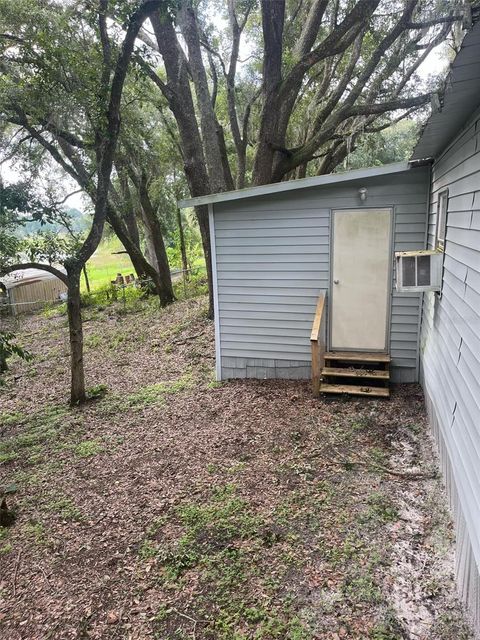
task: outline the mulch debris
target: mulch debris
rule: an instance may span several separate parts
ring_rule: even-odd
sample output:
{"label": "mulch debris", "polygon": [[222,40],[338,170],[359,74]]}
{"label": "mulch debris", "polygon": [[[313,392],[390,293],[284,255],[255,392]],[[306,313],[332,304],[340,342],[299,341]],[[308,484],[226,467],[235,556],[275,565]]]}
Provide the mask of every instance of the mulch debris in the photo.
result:
{"label": "mulch debris", "polygon": [[68,407],[68,334],[65,316],[25,316],[17,327],[18,341],[35,355],[32,362],[13,361],[0,393],[0,487],[10,487],[7,503],[16,515],[12,526],[0,529],[0,638],[11,640],[123,639],[264,640],[337,640],[341,638],[384,640],[467,640],[473,637],[456,595],[453,574],[453,528],[437,470],[420,386],[397,385],[390,400],[311,398],[309,382],[243,380],[217,384],[213,378],[214,352],[212,323],[207,318],[204,298],[177,303],[164,311],[146,304],[126,314],[120,308],[88,309],[84,326],[86,375],[89,386],[106,385],[105,396],[73,410]]}

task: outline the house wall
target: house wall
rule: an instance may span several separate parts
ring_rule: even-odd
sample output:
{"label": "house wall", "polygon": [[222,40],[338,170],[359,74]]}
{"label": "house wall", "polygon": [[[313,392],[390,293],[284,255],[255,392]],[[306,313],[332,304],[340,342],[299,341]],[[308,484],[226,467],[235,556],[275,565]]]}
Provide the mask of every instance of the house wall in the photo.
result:
{"label": "house wall", "polygon": [[461,591],[480,628],[480,349],[480,113],[473,118],[433,166],[431,202],[428,231],[428,245],[433,248],[434,244],[438,195],[445,188],[449,189],[447,225],[442,295],[425,293],[421,337],[421,372],[430,418],[438,445],[447,487],[456,522],[457,538],[457,574]]}
{"label": "house wall", "polygon": [[[422,249],[425,245],[429,168],[419,168],[400,173],[353,181],[337,185],[318,187],[215,204],[211,218],[217,286],[217,370],[220,378],[309,378],[311,374],[310,333],[318,296],[321,291],[328,291],[330,284],[330,218],[332,209],[353,208],[394,207],[394,251]],[[417,379],[419,324],[421,298],[419,294],[403,294],[392,292],[390,348],[394,380],[413,381]],[[358,198],[359,187],[368,187],[368,197],[364,203]]]}
{"label": "house wall", "polygon": [[67,286],[59,278],[53,277],[51,278],[41,279],[32,281],[20,282],[9,290],[9,299],[11,306],[12,314],[15,315],[31,312],[43,308],[47,302],[59,301],[60,293],[67,293]]}

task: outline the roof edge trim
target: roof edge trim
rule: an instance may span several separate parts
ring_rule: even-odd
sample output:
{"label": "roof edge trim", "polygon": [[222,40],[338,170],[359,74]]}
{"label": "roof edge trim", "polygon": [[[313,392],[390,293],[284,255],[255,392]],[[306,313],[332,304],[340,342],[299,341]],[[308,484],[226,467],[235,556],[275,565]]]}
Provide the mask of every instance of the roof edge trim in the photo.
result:
{"label": "roof edge trim", "polygon": [[308,188],[370,178],[371,177],[398,173],[412,170],[408,162],[401,162],[380,166],[363,169],[359,169],[336,174],[331,174],[300,179],[265,185],[252,187],[244,189],[207,195],[181,200],[178,203],[179,208],[185,208],[210,204],[228,201],[239,200],[247,198]]}

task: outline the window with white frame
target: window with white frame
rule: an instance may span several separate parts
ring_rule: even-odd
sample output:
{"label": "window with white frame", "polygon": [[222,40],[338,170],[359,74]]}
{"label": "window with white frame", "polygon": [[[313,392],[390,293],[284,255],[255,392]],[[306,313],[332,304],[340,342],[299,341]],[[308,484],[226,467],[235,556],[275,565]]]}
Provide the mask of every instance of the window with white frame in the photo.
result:
{"label": "window with white frame", "polygon": [[437,210],[436,235],[435,248],[443,251],[445,247],[445,242],[447,223],[448,199],[448,189],[440,192],[438,197]]}

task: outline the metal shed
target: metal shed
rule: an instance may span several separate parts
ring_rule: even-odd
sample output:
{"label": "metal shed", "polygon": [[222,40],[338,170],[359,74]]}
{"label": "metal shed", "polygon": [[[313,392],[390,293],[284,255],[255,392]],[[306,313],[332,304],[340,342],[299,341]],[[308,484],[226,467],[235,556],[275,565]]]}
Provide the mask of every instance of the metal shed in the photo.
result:
{"label": "metal shed", "polygon": [[0,278],[0,282],[5,290],[4,303],[12,315],[27,313],[41,309],[45,304],[55,302],[66,296],[67,291],[67,287],[59,278],[45,271],[38,269],[27,269],[12,272]]}
{"label": "metal shed", "polygon": [[[392,165],[286,182],[181,201],[181,206],[208,205],[210,214],[216,326],[216,367],[218,379],[239,378],[310,378],[312,370],[311,334],[319,297],[325,296],[325,321],[320,329],[320,339],[325,341],[327,360],[332,352],[345,354],[345,362],[377,363],[369,367],[376,369],[379,363],[391,363],[391,377],[397,381],[412,382],[418,379],[419,337],[421,293],[397,293],[394,289],[394,252],[425,248],[430,167],[411,168],[406,162]],[[327,368],[336,368],[332,358]]]}

